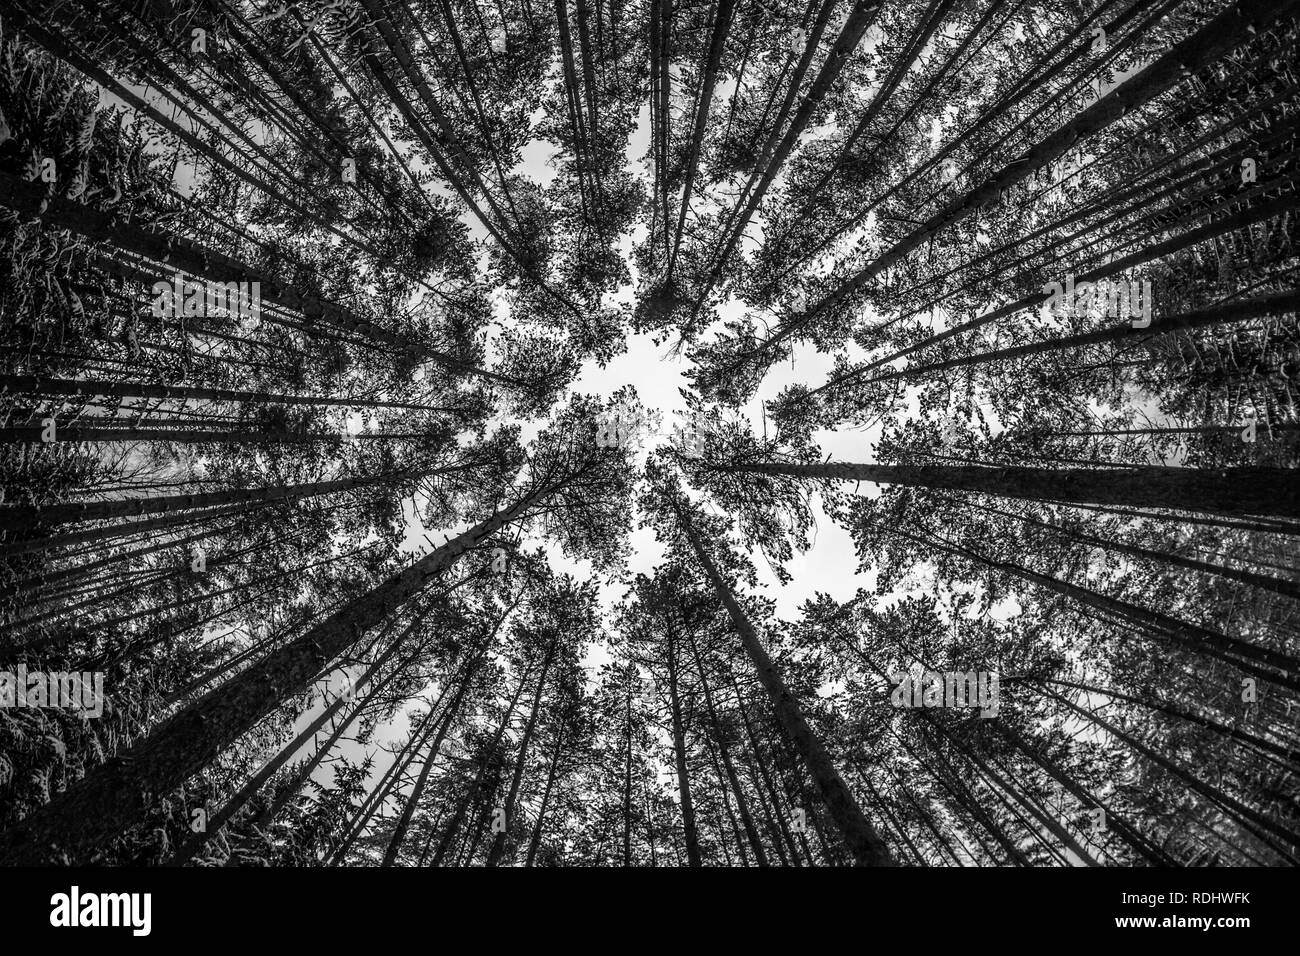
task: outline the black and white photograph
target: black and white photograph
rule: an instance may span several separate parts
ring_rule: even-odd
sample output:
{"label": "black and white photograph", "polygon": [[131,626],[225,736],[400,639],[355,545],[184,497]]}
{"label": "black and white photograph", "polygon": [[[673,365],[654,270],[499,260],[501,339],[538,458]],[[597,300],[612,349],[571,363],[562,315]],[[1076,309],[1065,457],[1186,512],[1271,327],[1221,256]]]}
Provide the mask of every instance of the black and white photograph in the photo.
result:
{"label": "black and white photograph", "polygon": [[7,924],[65,940],[198,939],[199,895],[236,919],[315,911],[300,942],[328,946],[334,915],[400,910],[414,922],[456,915],[445,885],[501,900],[494,919],[510,924],[513,902],[582,885],[621,895],[667,943],[673,907],[745,886],[747,923],[783,922],[786,893],[831,888],[874,901],[872,920],[922,926],[983,893],[989,920],[1054,919],[1052,933],[1234,946],[1290,922],[1277,879],[1300,861],[1300,0],[0,0],[0,908]]}

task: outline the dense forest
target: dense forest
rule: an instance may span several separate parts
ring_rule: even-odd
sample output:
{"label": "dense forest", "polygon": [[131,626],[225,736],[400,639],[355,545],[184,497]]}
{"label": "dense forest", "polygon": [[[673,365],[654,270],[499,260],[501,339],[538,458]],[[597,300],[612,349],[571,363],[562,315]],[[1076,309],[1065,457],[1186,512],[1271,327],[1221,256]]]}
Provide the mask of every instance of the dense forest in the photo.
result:
{"label": "dense forest", "polygon": [[[1300,1],[1259,0],[0,0],[0,864],[337,867],[1285,866],[1300,863],[1300,283]],[[655,360],[614,389],[583,387],[635,349]],[[648,385],[680,375],[676,408],[647,407]],[[841,568],[812,560],[838,534],[854,554]]]}

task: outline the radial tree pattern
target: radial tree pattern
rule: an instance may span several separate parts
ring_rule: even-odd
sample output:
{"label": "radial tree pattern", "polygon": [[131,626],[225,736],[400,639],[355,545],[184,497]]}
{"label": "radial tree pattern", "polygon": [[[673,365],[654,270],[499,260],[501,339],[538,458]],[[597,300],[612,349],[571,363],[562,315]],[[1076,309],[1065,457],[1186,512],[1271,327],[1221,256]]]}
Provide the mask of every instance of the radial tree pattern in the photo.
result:
{"label": "radial tree pattern", "polygon": [[[1300,863],[1300,611],[1298,93],[1296,0],[705,0],[2,0],[0,21],[0,863],[353,866],[1274,866]],[[661,359],[622,388],[593,395],[581,383],[629,354]],[[670,373],[684,380],[675,414],[644,408],[637,390]]]}

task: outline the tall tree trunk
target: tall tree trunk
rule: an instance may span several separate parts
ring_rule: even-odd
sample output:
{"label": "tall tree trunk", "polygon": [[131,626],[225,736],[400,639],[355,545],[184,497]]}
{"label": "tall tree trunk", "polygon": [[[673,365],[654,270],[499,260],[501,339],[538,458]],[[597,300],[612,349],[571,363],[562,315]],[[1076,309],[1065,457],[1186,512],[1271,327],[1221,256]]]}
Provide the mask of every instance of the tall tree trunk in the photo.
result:
{"label": "tall tree trunk", "polygon": [[[999,561],[982,554],[956,546],[930,535],[915,535],[897,526],[890,526],[889,531],[929,547],[962,557],[972,562],[1010,574],[1068,597],[1105,615],[1136,624],[1146,632],[1184,647],[1193,652],[1210,656],[1276,684],[1300,691],[1300,679],[1294,676],[1298,669],[1296,659],[1280,652],[1128,602],[1007,562]],[[1263,669],[1252,662],[1280,669],[1281,675]]]}
{"label": "tall tree trunk", "polygon": [[1300,599],[1300,584],[1265,574],[1185,557],[1169,552],[1153,550],[1111,539],[1100,538],[1072,528],[1038,520],[1028,515],[1011,513],[981,505],[966,505],[974,508],[1051,531],[1067,540],[1138,558],[1155,563],[1199,572],[1237,581],[1295,599]]}
{"label": "tall tree trunk", "polygon": [[624,773],[623,800],[623,867],[631,867],[631,830],[632,764],[632,723],[631,719],[632,675],[629,669],[625,683],[625,747],[626,751]]}
{"label": "tall tree trunk", "polygon": [[505,828],[495,834],[485,864],[488,868],[497,866],[504,854],[509,833],[514,821],[514,815],[520,788],[526,767],[529,748],[539,715],[547,677],[559,643],[559,635],[554,633],[547,647],[536,687],[528,721],[520,741],[518,754],[511,782],[504,805],[505,815]]}
{"label": "tall tree trunk", "polygon": [[557,730],[555,743],[548,773],[538,811],[538,815],[531,834],[525,865],[532,868],[541,840],[545,816],[549,805],[550,798],[557,774],[563,743],[565,727],[562,721]]}
{"label": "tall tree trunk", "polygon": [[1160,847],[1149,840],[1124,816],[1103,803],[1093,794],[1086,790],[1053,761],[1041,753],[1037,747],[1020,735],[1016,729],[1006,724],[1000,724],[995,728],[1051,777],[1068,790],[1082,805],[1101,808],[1105,815],[1106,825],[1137,850],[1140,855],[1153,865],[1172,867],[1179,864],[1171,857]]}
{"label": "tall tree trunk", "polygon": [[254,502],[291,501],[371,486],[386,480],[391,480],[391,476],[361,478],[349,478],[293,485],[228,490],[181,495],[124,498],[108,501],[39,505],[14,505],[0,506],[0,519],[10,527],[20,529],[101,519],[164,513],[182,509],[211,507]]}
{"label": "tall tree trunk", "polygon": [[443,573],[460,554],[483,543],[501,528],[523,516],[535,504],[551,494],[558,484],[537,490],[481,522],[333,614],[295,640],[268,655],[165,722],[127,752],[96,769],[60,796],[0,835],[0,860],[31,864],[69,859],[77,862],[142,818],[146,810],[204,767],[287,698],[305,689],[326,665],[356,643],[367,630],[422,591],[429,581]]}
{"label": "tall tree trunk", "polygon": [[678,671],[676,651],[676,638],[671,623],[667,623],[666,655],[669,679],[671,722],[683,826],[688,862],[691,867],[702,866],[687,761],[685,736],[678,685]]}
{"label": "tall tree trunk", "polygon": [[[78,424],[58,429],[56,442],[114,443],[119,442],[165,442],[179,444],[301,444],[315,442],[333,443],[343,440],[338,432],[309,432],[278,430],[221,430],[198,428],[172,428],[153,426],[106,427],[98,423],[107,419],[97,419],[94,425],[86,428],[84,417]],[[0,443],[39,442],[44,429],[38,425],[0,427]],[[377,432],[350,435],[351,439],[362,441],[440,439],[444,437],[433,433],[389,433]]]}
{"label": "tall tree trunk", "polygon": [[402,814],[396,824],[388,845],[382,866],[391,866],[395,861],[439,750],[481,666],[485,656],[504,622],[517,606],[522,596],[522,591],[495,621],[490,632],[459,676],[458,689],[434,740],[430,745],[420,774],[405,803]]}
{"label": "tall tree trunk", "polygon": [[1060,695],[1043,687],[1043,693],[1126,744],[1135,751],[1181,780],[1211,804],[1217,804],[1287,860],[1294,864],[1300,861],[1295,851],[1300,835],[1232,797],[1215,785],[1204,782],[1095,712],[1082,708]]}
{"label": "tall tree trunk", "polygon": [[692,651],[700,679],[707,710],[727,782],[736,799],[737,807],[747,840],[759,866],[764,867],[769,864],[752,817],[747,799],[740,784],[728,746],[723,737],[720,723],[711,691],[693,632],[688,632]]}
{"label": "tall tree trunk", "polygon": [[1235,467],[1207,469],[1150,466],[1119,469],[1057,469],[1010,466],[877,465],[844,463],[804,464],[773,462],[711,466],[718,471],[783,476],[820,480],[863,481],[974,492],[1039,501],[1079,502],[1214,513],[1300,517],[1300,482],[1295,480],[1295,469],[1260,467]]}
{"label": "tall tree trunk", "polygon": [[863,385],[899,378],[910,378],[958,368],[984,365],[1010,359],[1044,354],[1106,343],[1143,344],[1176,332],[1224,325],[1295,311],[1300,304],[1300,292],[1289,291],[1244,299],[1234,300],[1194,311],[1166,317],[1153,317],[1148,328],[1135,328],[1130,324],[1121,324],[1071,336],[1047,339],[1037,342],[987,352],[962,355],[948,360],[909,366],[898,370],[885,372],[864,380]]}
{"label": "tall tree trunk", "polygon": [[[1104,263],[1076,276],[1076,282],[1094,282],[1121,274],[1139,265],[1164,258],[1196,245],[1290,212],[1300,206],[1300,198],[1290,195],[1278,199],[1247,206],[1239,211],[1211,221]],[[1050,301],[1050,294],[1039,291],[925,338],[835,376],[800,397],[801,402],[892,362],[1007,317],[1025,309],[1037,307]],[[792,326],[782,330],[742,356],[742,360],[765,350],[778,341],[788,337],[797,330]]]}
{"label": "tall tree trunk", "polygon": [[[760,156],[760,161],[768,160],[753,187],[742,209],[733,208],[726,224],[727,233],[697,298],[697,310],[710,289],[720,279],[727,262],[775,178],[794,149],[802,132],[856,49],[864,33],[881,9],[880,4],[870,5],[864,0],[857,0],[842,30],[779,143],[774,143],[781,124],[796,94],[803,74],[810,62],[814,45],[823,30],[835,3],[824,2],[809,36],[808,47],[802,56],[782,109]],[[766,156],[775,144],[775,151]]]}
{"label": "tall tree trunk", "polygon": [[1113,689],[1059,679],[1043,679],[1043,683],[1074,688],[1092,694],[1098,694],[1160,712],[1211,730],[1230,739],[1246,744],[1270,758],[1276,758],[1290,764],[1293,771],[1300,771],[1300,748],[1278,744],[1252,733],[1194,713],[1183,708],[1176,707],[1164,701],[1132,696]]}
{"label": "tall tree trunk", "polygon": [[734,0],[718,0],[717,8],[696,108],[695,121],[688,153],[682,199],[666,271],[666,280],[670,281],[681,242],[702,146],[718,71],[731,24]]}
{"label": "tall tree trunk", "polygon": [[[325,724],[336,717],[348,702],[343,696],[338,696],[300,733],[286,745],[253,776],[242,788],[226,801],[218,812],[208,817],[204,829],[190,837],[173,855],[169,865],[183,865],[227,822],[284,766],[308,743]],[[415,655],[409,655],[385,680],[373,685],[321,747],[317,747],[317,755],[327,752],[342,730],[367,709],[380,693]],[[357,680],[357,686],[367,686],[382,666],[388,662],[398,649],[401,638],[391,643]],[[415,627],[417,622],[413,622],[404,632],[403,638]],[[317,764],[317,758],[304,762],[314,768]]]}
{"label": "tall tree trunk", "polygon": [[0,171],[0,203],[23,214],[37,214],[55,226],[68,229],[92,240],[103,241],[168,265],[170,271],[182,270],[190,276],[201,276],[216,282],[242,281],[257,282],[262,300],[301,314],[305,317],[364,337],[363,344],[391,349],[436,363],[453,374],[471,374],[512,384],[517,384],[449,354],[437,351],[385,328],[348,309],[313,296],[305,296],[269,276],[260,275],[242,263],[172,234],[153,233],[143,224],[128,221],[57,196],[46,196],[44,190]]}
{"label": "tall tree trunk", "polygon": [[419,752],[423,744],[435,730],[442,715],[431,709],[424,716],[397,753],[393,762],[381,777],[375,788],[366,798],[345,827],[345,836],[327,856],[325,866],[338,866],[345,860],[352,847],[368,828],[371,819],[383,806]]}
{"label": "tall tree trunk", "polygon": [[345,406],[349,408],[393,408],[423,411],[452,411],[450,407],[398,402],[381,402],[358,397],[305,396],[207,387],[129,382],[111,382],[60,378],[32,375],[0,374],[0,392],[22,394],[100,396],[184,401],[253,402],[273,404]]}
{"label": "tall tree trunk", "polygon": [[780,866],[790,865],[783,839],[775,820],[776,813],[768,802],[768,797],[759,772],[755,770],[755,759],[748,760],[745,766],[761,812],[765,830]]}
{"label": "tall tree trunk", "polygon": [[646,806],[646,831],[651,857],[651,867],[657,867],[657,849],[652,796],[649,789],[649,782],[643,779],[643,794]]}
{"label": "tall tree trunk", "polygon": [[[732,806],[727,778],[712,742],[706,739],[705,746],[717,783],[717,790],[724,807],[730,827],[730,834],[740,858],[742,866],[749,866],[749,859],[740,825]],[[728,840],[724,832],[719,841],[726,857],[726,866],[732,866],[731,857],[727,845]],[[719,831],[724,828],[719,824]]]}
{"label": "tall tree trunk", "polygon": [[824,297],[807,312],[786,324],[763,344],[770,346],[847,296],[864,287],[875,276],[899,262],[941,230],[963,220],[976,211],[999,202],[1005,191],[1116,121],[1181,82],[1184,77],[1220,59],[1299,6],[1296,0],[1241,0],[1179,42],[1131,78],[1087,108],[976,187],[954,199]]}
{"label": "tall tree trunk", "polygon": [[890,865],[892,861],[887,849],[845,785],[824,747],[807,722],[797,702],[789,692],[739,603],[688,521],[678,511],[679,523],[725,607],[761,682],[769,694],[779,721],[817,784],[830,814],[840,829],[858,865],[869,866]]}
{"label": "tall tree trunk", "polygon": [[402,812],[395,824],[393,832],[390,837],[381,866],[388,867],[394,865],[405,839],[409,826],[447,733],[453,725],[466,695],[472,685],[491,639],[475,655],[473,662],[460,677],[459,685],[433,740],[428,746],[421,771],[405,801]]}
{"label": "tall tree trunk", "polygon": [[460,825],[471,805],[483,795],[483,780],[488,762],[504,737],[524,688],[531,673],[531,667],[522,674],[491,743],[486,749],[484,758],[480,763],[475,778],[458,803],[456,811],[446,830],[430,864],[433,868],[440,866],[458,832]]}

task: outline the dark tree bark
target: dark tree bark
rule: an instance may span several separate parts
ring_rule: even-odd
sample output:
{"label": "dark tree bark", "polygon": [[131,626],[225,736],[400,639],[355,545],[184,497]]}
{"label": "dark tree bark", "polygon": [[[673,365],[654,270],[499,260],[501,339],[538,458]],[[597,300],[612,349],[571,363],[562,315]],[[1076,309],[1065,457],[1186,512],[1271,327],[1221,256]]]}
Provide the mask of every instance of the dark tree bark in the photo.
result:
{"label": "dark tree bark", "polygon": [[559,634],[554,634],[548,643],[537,682],[528,721],[521,739],[511,782],[504,805],[506,826],[495,834],[485,864],[488,868],[499,864],[505,852],[508,835],[512,825],[520,787],[526,767],[530,743],[536,727],[547,677],[559,643]]}
{"label": "dark tree bark", "polygon": [[666,638],[666,658],[669,680],[671,723],[675,762],[688,863],[693,867],[702,866],[687,759],[684,725],[679,689],[679,678],[676,647],[677,638],[671,623],[667,623],[668,631]]}
{"label": "dark tree bark", "polygon": [[755,463],[710,466],[716,471],[760,474],[824,480],[864,481],[983,493],[998,496],[1040,501],[1079,502],[1238,515],[1268,515],[1300,519],[1300,482],[1296,482],[1293,469],[1261,467],[1236,467],[1205,469],[1150,466],[1118,469],[1080,468],[1051,469],[1016,466],[899,466],[840,463],[810,464],[759,462]]}
{"label": "dark tree bark", "polygon": [[151,806],[204,767],[290,695],[302,691],[326,665],[348,649],[385,616],[405,604],[466,551],[481,544],[554,490],[554,486],[539,490],[476,525],[333,614],[295,640],[234,677],[154,730],[146,739],[89,774],[56,799],[0,835],[0,858],[16,864],[81,860],[136,821]]}
{"label": "dark tree bark", "polygon": [[822,744],[806,721],[797,702],[789,692],[739,603],[688,521],[679,513],[679,524],[694,550],[706,575],[713,585],[724,605],[761,682],[769,694],[780,723],[817,784],[830,814],[840,829],[858,865],[869,866],[891,865],[892,861],[887,849],[847,788]]}

